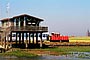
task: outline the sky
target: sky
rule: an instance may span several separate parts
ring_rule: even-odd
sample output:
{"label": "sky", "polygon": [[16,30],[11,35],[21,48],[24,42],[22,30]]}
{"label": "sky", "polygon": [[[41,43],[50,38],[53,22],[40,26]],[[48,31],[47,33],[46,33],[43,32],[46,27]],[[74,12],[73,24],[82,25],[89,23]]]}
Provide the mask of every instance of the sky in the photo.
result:
{"label": "sky", "polygon": [[8,3],[8,1],[10,5],[8,6],[10,7],[9,10],[9,17],[13,17],[14,16],[23,14],[27,14],[40,18],[44,19],[44,22],[41,23],[42,26],[48,26],[50,34],[52,32],[58,32],[62,35],[77,36],[86,36],[86,33],[89,28],[90,31],[90,0],[0,0],[0,19],[8,17],[7,16],[7,12],[6,14],[7,9],[6,8]]}

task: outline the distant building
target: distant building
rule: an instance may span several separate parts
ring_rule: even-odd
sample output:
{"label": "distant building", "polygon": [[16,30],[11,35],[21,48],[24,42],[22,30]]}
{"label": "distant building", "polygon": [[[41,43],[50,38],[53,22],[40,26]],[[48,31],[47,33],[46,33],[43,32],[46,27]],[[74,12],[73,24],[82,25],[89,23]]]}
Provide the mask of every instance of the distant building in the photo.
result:
{"label": "distant building", "polygon": [[87,32],[87,36],[90,36],[90,33],[88,29]]}

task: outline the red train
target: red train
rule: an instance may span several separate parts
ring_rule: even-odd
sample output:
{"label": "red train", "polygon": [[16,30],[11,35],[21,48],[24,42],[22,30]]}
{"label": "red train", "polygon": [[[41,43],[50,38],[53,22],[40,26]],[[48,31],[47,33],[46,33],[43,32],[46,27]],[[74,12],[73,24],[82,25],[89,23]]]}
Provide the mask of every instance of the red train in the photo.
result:
{"label": "red train", "polygon": [[58,33],[51,33],[50,40],[52,42],[69,42],[69,37],[67,36],[60,36],[60,34]]}

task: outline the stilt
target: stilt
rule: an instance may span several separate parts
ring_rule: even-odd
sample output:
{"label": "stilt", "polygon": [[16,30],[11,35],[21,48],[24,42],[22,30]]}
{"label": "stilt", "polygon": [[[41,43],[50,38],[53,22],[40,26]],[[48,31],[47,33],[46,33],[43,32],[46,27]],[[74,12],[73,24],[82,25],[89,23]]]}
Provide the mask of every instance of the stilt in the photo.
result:
{"label": "stilt", "polygon": [[25,42],[26,44],[26,48],[28,48],[28,39],[27,38],[28,36],[26,32],[26,38]]}
{"label": "stilt", "polygon": [[31,35],[30,37],[30,31],[29,34],[29,45],[31,43],[30,39]]}
{"label": "stilt", "polygon": [[19,32],[19,47],[21,47],[21,32]]}
{"label": "stilt", "polygon": [[4,48],[6,48],[6,38],[5,36],[4,43]]}
{"label": "stilt", "polygon": [[10,47],[12,47],[12,31],[10,34]]}
{"label": "stilt", "polygon": [[38,33],[36,33],[36,44],[38,44]]}
{"label": "stilt", "polygon": [[41,37],[40,42],[40,48],[42,48],[42,33],[40,33],[40,39]]}
{"label": "stilt", "polygon": [[22,48],[25,48],[24,41],[24,32],[22,32]]}
{"label": "stilt", "polygon": [[3,47],[3,40],[1,36],[1,44]]}
{"label": "stilt", "polygon": [[17,46],[17,37],[18,33],[16,31],[16,48]]}
{"label": "stilt", "polygon": [[28,39],[28,34],[26,32],[26,40],[28,40],[27,37]]}
{"label": "stilt", "polygon": [[24,44],[24,31],[22,34],[22,44]]}
{"label": "stilt", "polygon": [[34,43],[34,33],[32,33],[33,35],[33,45]]}
{"label": "stilt", "polygon": [[6,49],[8,49],[9,45],[9,41],[8,43],[9,39],[9,36],[7,36],[7,41],[6,39],[7,43]]}

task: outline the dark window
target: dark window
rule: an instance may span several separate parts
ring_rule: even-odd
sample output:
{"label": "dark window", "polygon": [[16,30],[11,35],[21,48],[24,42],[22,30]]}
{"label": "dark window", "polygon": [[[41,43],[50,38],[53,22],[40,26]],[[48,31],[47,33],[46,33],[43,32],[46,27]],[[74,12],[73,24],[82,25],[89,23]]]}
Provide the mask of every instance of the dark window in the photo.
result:
{"label": "dark window", "polygon": [[16,34],[12,34],[12,37],[16,37]]}

